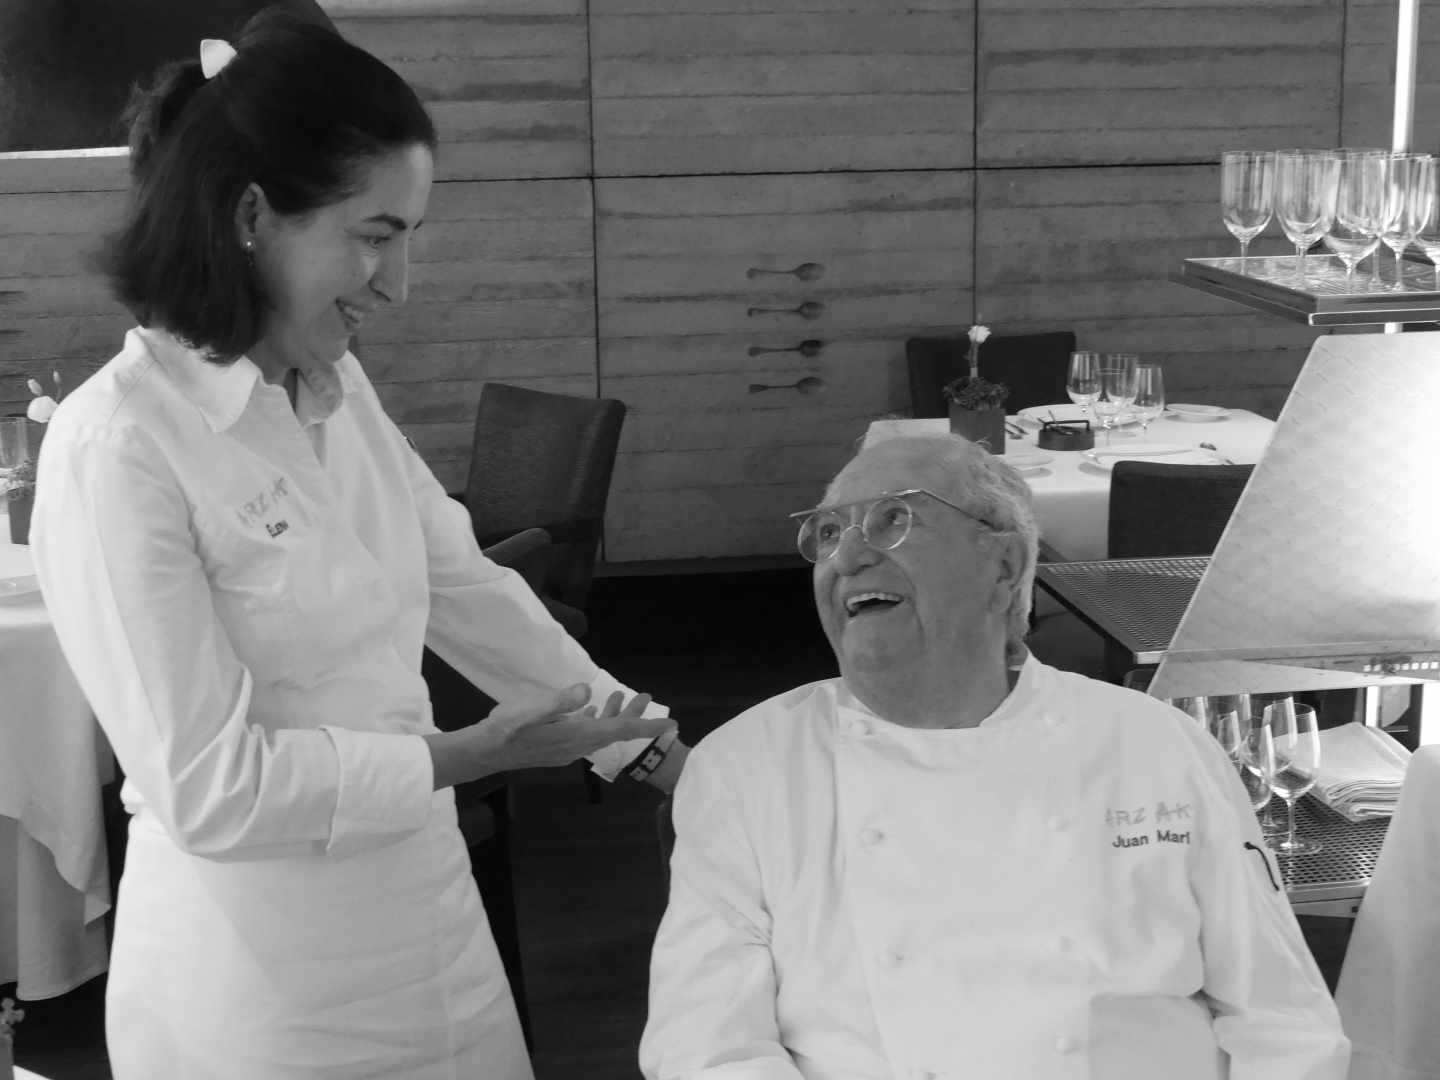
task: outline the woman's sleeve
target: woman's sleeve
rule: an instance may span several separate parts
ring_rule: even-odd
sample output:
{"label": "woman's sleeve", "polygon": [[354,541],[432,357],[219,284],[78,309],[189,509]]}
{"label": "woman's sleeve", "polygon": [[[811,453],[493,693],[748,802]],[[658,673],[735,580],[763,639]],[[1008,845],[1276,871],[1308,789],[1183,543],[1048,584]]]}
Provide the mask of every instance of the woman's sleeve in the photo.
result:
{"label": "woman's sleeve", "polygon": [[192,529],[190,507],[159,447],[139,429],[65,424],[61,418],[47,434],[42,450],[31,546],[43,594],[64,654],[128,778],[181,850],[218,859],[276,857],[324,851],[339,854],[386,844],[425,825],[434,786],[428,749],[418,736],[315,729],[270,731],[248,720],[253,685],[251,673],[237,657],[217,616]]}
{"label": "woman's sleeve", "polygon": [[758,859],[741,823],[744,779],[733,767],[727,770],[703,744],[690,755],[675,792],[673,808],[676,841],[672,857],[669,901],[654,943],[651,961],[648,1016],[640,1048],[640,1065],[647,1080],[799,1080],[801,1074],[780,1040],[776,1009],[778,988],[771,943],[771,919],[764,900]]}
{"label": "woman's sleeve", "polygon": [[1210,824],[1201,834],[1191,881],[1202,910],[1202,950],[1205,966],[1204,991],[1212,1008],[1217,1042],[1229,1054],[1231,1080],[1345,1080],[1350,1049],[1331,995],[1304,940],[1288,900],[1276,861],[1266,847],[1242,782],[1221,747],[1188,719],[1179,723],[1198,756],[1197,783]]}
{"label": "woman's sleeve", "polygon": [[[520,575],[487,559],[479,548],[467,510],[446,494],[419,453],[406,449],[407,471],[421,520],[427,551],[431,609],[426,642],[449,665],[498,702],[534,688],[554,689],[581,682],[591,687],[591,703],[599,706],[617,689],[629,699],[635,692],[598,667],[583,648],[556,622]],[[609,745],[589,757],[595,772],[610,781],[649,745],[645,739]],[[668,716],[668,709],[653,701],[646,711],[646,716]]]}

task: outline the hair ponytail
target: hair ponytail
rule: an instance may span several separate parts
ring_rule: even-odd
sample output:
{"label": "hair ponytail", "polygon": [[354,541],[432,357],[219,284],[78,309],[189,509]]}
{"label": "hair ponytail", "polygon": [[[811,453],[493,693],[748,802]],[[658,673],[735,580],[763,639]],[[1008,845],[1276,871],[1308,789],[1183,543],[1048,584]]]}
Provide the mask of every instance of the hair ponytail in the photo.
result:
{"label": "hair ponytail", "polygon": [[170,62],[158,70],[150,87],[133,86],[129,101],[120,119],[121,126],[128,130],[128,142],[132,175],[138,177],[146,171],[158,146],[175,128],[180,116],[207,84],[197,59]]}

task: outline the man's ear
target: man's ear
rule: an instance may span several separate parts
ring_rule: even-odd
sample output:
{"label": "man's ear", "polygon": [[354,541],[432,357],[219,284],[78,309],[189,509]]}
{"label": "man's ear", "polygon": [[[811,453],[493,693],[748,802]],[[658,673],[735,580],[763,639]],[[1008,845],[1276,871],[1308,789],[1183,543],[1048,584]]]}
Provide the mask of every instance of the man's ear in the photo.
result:
{"label": "man's ear", "polygon": [[1008,610],[1019,585],[1025,562],[1023,542],[1019,536],[1009,534],[994,538],[996,561],[996,574],[995,587],[991,603],[992,610],[999,612]]}

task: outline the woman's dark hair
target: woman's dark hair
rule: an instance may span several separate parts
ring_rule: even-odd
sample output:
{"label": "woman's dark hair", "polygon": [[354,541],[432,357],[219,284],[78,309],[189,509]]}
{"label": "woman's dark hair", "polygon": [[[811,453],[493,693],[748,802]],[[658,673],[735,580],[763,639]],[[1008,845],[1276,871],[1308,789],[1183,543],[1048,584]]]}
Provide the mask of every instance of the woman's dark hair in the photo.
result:
{"label": "woman's dark hair", "polygon": [[235,57],[207,82],[197,58],[165,65],[150,88],[135,91],[126,113],[131,157],[131,198],[125,220],[100,255],[114,292],[143,326],[161,326],[217,362],[231,362],[260,338],[263,297],[235,233],[235,211],[249,183],[257,183],[276,212],[297,216],[344,200],[364,187],[369,164],[409,146],[424,145],[433,152],[438,144],[433,124],[413,90],[383,62],[329,30],[281,10],[267,9],[254,16],[234,39]]}

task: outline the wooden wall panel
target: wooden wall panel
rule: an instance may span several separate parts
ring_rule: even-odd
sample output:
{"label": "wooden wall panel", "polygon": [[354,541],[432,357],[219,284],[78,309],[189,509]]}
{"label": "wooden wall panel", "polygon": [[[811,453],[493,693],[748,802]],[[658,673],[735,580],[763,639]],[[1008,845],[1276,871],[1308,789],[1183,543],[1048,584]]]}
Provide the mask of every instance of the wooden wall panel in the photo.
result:
{"label": "wooden wall panel", "polygon": [[[1233,243],[1219,221],[1217,165],[982,172],[977,179],[976,305],[982,319],[997,333],[1073,328],[1080,348],[1104,351],[1129,351],[1163,362],[1169,399],[1244,407],[1275,417],[1317,333],[1314,329],[1245,309],[1167,280],[1185,258],[1233,253]],[[1280,253],[1288,248],[1273,232],[1251,248],[1257,254]]]}
{"label": "wooden wall panel", "polygon": [[[1397,24],[1397,5],[1394,0],[1348,0],[1344,49],[1343,119],[1340,145],[1390,148],[1393,117]],[[1440,77],[1434,61],[1440,54],[1440,23],[1425,5],[1420,5],[1412,149],[1433,153],[1440,152]]]}
{"label": "wooden wall panel", "polygon": [[[785,553],[793,541],[783,512],[812,504],[824,482],[843,464],[870,418],[909,409],[902,343],[915,332],[958,329],[970,319],[971,176],[965,172],[596,180],[601,395],[625,400],[629,410],[607,518],[606,557],[612,561]],[[786,272],[808,263],[824,269],[808,282]],[[806,339],[820,344],[813,356],[794,351]],[[812,319],[795,312],[803,304],[820,305]]]}
{"label": "wooden wall panel", "polygon": [[978,166],[1218,161],[1222,149],[1335,144],[1339,127],[1344,0],[1086,0],[981,0],[979,4],[977,158]]}
{"label": "wooden wall panel", "polygon": [[385,60],[413,85],[432,113],[443,143],[437,162],[438,179],[482,179],[586,176],[590,171],[590,146],[587,29],[584,0],[534,0],[521,6],[509,0],[471,0],[464,4],[404,4],[394,1],[381,4],[338,3],[325,5],[346,37]]}
{"label": "wooden wall panel", "polygon": [[655,0],[595,0],[590,5],[596,176],[935,168],[962,168],[971,164],[973,100],[972,0],[924,0],[899,7],[881,0],[718,0],[671,3]]}
{"label": "wooden wall panel", "polygon": [[425,222],[413,242],[409,303],[377,320],[357,351],[392,417],[410,435],[447,490],[461,490],[467,471],[480,388],[487,381],[499,381],[562,393],[595,396],[595,293],[592,201],[589,180],[538,180],[438,183],[433,191]]}

